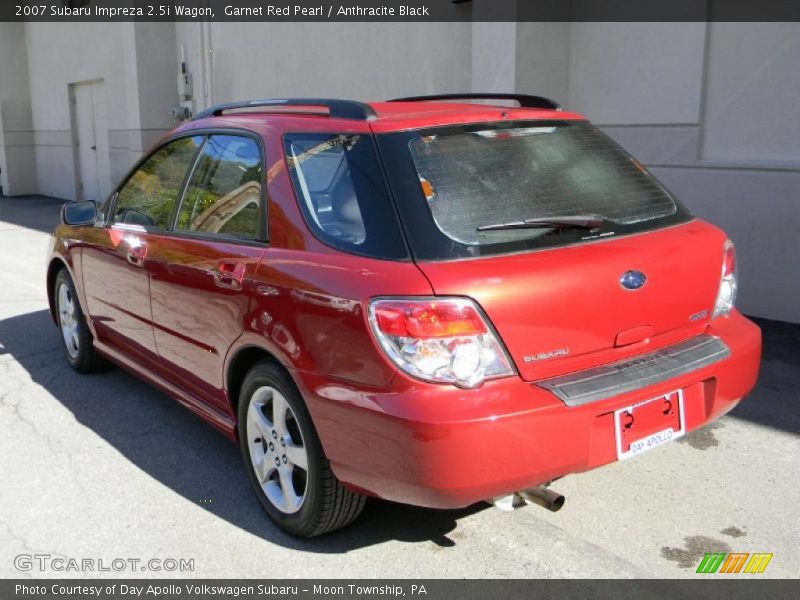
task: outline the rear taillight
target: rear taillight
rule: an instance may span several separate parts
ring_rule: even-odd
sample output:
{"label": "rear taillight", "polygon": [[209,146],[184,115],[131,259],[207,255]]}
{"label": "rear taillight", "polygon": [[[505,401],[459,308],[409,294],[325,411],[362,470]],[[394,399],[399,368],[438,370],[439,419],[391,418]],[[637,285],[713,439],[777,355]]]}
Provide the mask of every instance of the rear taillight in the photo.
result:
{"label": "rear taillight", "polygon": [[728,315],[734,306],[737,292],[737,274],[735,250],[734,245],[730,240],[726,240],[723,247],[723,254],[722,271],[720,283],[713,311],[712,318],[720,316]]}
{"label": "rear taillight", "polygon": [[398,367],[413,377],[436,383],[449,383],[462,387],[476,387],[487,379],[508,376],[514,373],[504,349],[474,302],[464,298],[394,299],[385,298],[371,301],[369,307],[369,321],[375,335],[383,350]]}

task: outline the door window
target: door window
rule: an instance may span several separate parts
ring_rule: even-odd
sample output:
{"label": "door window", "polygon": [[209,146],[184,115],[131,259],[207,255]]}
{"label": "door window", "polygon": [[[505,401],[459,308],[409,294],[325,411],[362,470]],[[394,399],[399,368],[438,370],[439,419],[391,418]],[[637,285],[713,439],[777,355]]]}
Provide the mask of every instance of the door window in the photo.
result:
{"label": "door window", "polygon": [[204,147],[194,169],[181,205],[175,230],[217,234],[243,239],[254,240],[259,238],[262,195],[261,190],[262,163],[260,150],[256,142],[248,137],[232,135],[211,135]]}
{"label": "door window", "polygon": [[171,215],[179,197],[183,181],[203,140],[202,136],[180,138],[163,146],[146,159],[127,181],[119,191],[111,222],[116,223],[136,224],[150,228],[164,229],[168,227]]}

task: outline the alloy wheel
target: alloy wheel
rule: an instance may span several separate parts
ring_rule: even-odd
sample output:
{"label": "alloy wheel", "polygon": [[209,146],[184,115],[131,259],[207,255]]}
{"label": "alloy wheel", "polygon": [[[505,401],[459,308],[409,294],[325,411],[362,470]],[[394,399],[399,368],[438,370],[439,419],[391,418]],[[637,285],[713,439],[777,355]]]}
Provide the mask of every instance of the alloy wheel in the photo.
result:
{"label": "alloy wheel", "polygon": [[58,318],[65,346],[70,357],[74,359],[77,357],[80,351],[80,342],[79,327],[76,303],[72,291],[66,282],[61,282],[58,289]]}
{"label": "alloy wheel", "polygon": [[283,395],[273,387],[263,386],[254,391],[247,414],[246,434],[250,459],[259,484],[272,505],[284,514],[291,514],[300,510],[305,499],[308,477],[308,455],[295,413]]}

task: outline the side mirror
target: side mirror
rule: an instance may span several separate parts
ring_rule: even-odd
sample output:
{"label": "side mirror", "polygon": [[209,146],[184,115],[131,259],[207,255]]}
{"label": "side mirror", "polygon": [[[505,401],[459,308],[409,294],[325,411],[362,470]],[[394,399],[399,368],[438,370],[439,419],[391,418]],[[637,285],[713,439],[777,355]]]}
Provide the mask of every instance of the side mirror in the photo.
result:
{"label": "side mirror", "polygon": [[94,225],[97,217],[97,208],[94,201],[89,200],[85,201],[75,201],[66,203],[62,209],[62,219],[63,223],[73,226],[81,226]]}

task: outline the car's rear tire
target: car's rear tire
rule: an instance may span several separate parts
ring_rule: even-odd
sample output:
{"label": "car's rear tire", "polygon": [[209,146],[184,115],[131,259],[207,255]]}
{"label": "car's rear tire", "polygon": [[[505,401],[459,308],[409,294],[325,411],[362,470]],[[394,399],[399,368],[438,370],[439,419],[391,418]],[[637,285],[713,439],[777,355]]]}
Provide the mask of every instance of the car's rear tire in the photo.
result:
{"label": "car's rear tire", "polygon": [[246,469],[260,503],[271,519],[284,531],[297,537],[313,537],[344,527],[356,519],[363,510],[366,498],[346,489],[334,475],[324,454],[314,426],[301,395],[286,372],[273,362],[265,360],[257,363],[247,374],[241,388],[238,409],[239,436],[240,446]]}
{"label": "car's rear tire", "polygon": [[66,269],[61,269],[55,277],[53,291],[53,297],[57,322],[62,335],[62,343],[68,363],[77,371],[83,373],[89,373],[99,370],[107,365],[106,361],[95,352],[93,345],[94,340],[81,308],[73,281]]}

